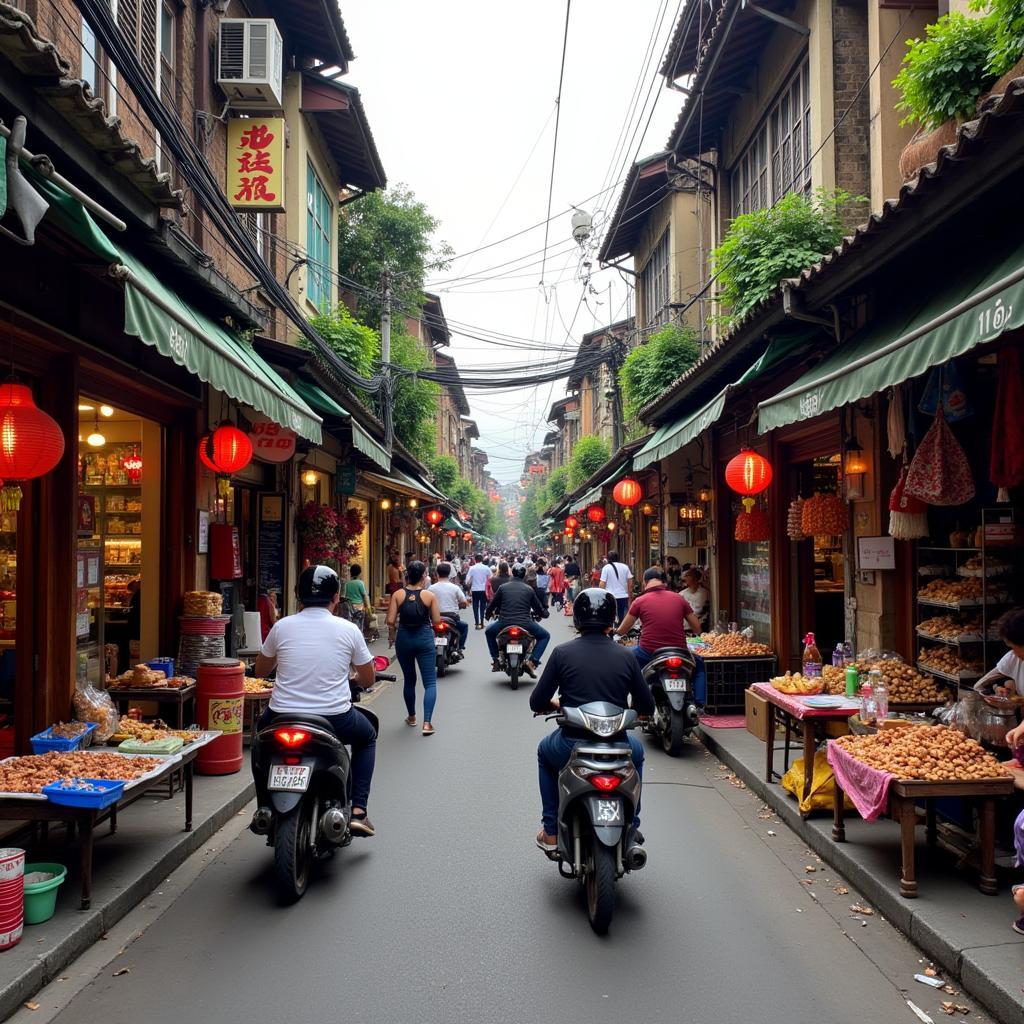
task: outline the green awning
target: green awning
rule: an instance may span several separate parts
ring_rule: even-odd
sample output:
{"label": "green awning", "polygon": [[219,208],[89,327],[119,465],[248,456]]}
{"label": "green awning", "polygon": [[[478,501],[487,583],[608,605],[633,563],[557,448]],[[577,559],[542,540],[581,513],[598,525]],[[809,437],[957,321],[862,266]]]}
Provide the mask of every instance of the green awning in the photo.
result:
{"label": "green awning", "polygon": [[104,235],[82,204],[48,180],[32,172],[33,184],[50,204],[47,216],[115,268],[113,276],[125,282],[125,333],[137,337],[208,384],[315,443],[321,442],[321,421],[291,386],[247,344],[185,301],[144,264]]}
{"label": "green awning", "polygon": [[387,450],[370,435],[356,420],[352,419],[351,424],[354,447],[386,471],[391,472],[391,457]]}
{"label": "green awning", "polygon": [[339,404],[321,388],[317,385],[299,378],[295,378],[292,383],[295,390],[312,408],[321,414],[346,419],[350,418],[350,413]]}
{"label": "green awning", "polygon": [[763,434],[777,427],[816,416],[864,398],[912,378],[1024,324],[1024,243],[1018,239],[1011,247],[997,248],[996,242],[986,241],[987,251],[973,250],[969,259],[958,262],[956,278],[937,284],[924,301],[909,299],[904,308],[863,333],[859,339],[841,346],[789,388],[758,405],[758,431]]}

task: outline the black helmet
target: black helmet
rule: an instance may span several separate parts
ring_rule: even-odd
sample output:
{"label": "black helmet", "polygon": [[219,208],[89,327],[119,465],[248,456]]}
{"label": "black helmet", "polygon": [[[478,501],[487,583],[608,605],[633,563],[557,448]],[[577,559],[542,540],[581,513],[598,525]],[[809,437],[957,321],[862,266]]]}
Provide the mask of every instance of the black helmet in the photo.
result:
{"label": "black helmet", "polygon": [[610,628],[614,625],[617,611],[616,600],[609,591],[592,587],[582,591],[573,601],[573,620],[575,628],[581,632],[590,632],[603,631]]}
{"label": "black helmet", "polygon": [[331,567],[323,565],[316,565],[305,568],[300,575],[297,587],[299,601],[305,606],[328,606],[334,598],[340,591],[340,581],[338,575]]}
{"label": "black helmet", "polygon": [[512,576],[518,579],[524,579],[526,574],[526,568],[524,564],[517,562],[512,566]]}

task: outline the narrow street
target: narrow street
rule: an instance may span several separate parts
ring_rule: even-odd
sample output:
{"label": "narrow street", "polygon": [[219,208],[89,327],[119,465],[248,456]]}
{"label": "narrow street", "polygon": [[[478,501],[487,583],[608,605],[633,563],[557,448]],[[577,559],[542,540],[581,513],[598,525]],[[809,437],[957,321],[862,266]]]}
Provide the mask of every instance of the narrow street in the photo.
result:
{"label": "narrow street", "polygon": [[[649,748],[643,817],[650,858],[647,869],[622,881],[610,936],[601,940],[591,932],[574,883],[564,881],[532,846],[539,815],[533,749],[548,725],[530,718],[525,687],[513,694],[503,678],[487,672],[483,636],[470,631],[471,656],[440,683],[433,739],[405,726],[400,686],[392,684],[370,698],[383,723],[370,813],[379,831],[375,840],[357,841],[322,868],[299,905],[282,910],[272,896],[269,849],[245,830],[220,851],[155,921],[125,925],[143,933],[67,1002],[67,989],[82,982],[79,963],[36,997],[38,1012],[20,1011],[13,1020],[55,1020],[63,1024],[178,1024],[184,1016],[216,1021],[374,1024],[640,1020],[729,1024],[762,1020],[800,1024],[913,1021],[907,997],[939,1021],[943,995],[912,980],[925,966],[916,950],[880,918],[850,912],[859,896],[813,855],[695,741],[678,761]],[[568,620],[556,613],[549,621],[557,643],[569,639]]]}

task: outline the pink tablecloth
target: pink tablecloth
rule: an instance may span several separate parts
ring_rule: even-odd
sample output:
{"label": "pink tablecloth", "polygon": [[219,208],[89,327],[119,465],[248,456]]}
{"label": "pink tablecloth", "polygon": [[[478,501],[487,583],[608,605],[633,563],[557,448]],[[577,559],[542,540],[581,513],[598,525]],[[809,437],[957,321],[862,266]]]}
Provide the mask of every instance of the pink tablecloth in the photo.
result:
{"label": "pink tablecloth", "polygon": [[847,719],[858,712],[858,707],[842,708],[815,708],[804,704],[801,697],[780,692],[768,683],[756,683],[748,687],[751,691],[772,703],[797,719],[818,718]]}
{"label": "pink tablecloth", "polygon": [[864,820],[873,821],[887,810],[889,787],[894,778],[892,774],[870,767],[852,756],[834,742],[830,741],[827,747],[827,758],[840,785]]}

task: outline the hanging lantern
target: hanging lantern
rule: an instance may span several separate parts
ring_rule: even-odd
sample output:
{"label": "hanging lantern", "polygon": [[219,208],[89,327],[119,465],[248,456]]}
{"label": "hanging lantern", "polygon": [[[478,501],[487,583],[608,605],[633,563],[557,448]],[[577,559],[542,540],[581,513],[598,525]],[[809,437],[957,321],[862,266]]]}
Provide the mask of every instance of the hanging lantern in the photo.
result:
{"label": "hanging lantern", "polygon": [[639,483],[631,477],[625,477],[616,484],[613,490],[613,498],[618,505],[628,509],[640,502],[642,495],[642,489]]}
{"label": "hanging lantern", "polygon": [[659,524],[655,523],[650,527],[650,533],[651,539],[657,541],[660,537],[660,528]]}
{"label": "hanging lantern", "polygon": [[233,425],[223,423],[210,434],[203,436],[199,446],[199,456],[204,465],[214,473],[221,476],[230,476],[244,469],[253,458],[253,445],[248,435]]}
{"label": "hanging lantern", "polygon": [[712,497],[712,492],[709,486],[703,486],[698,493],[698,498],[701,502],[706,503],[710,501]]}
{"label": "hanging lantern", "polygon": [[450,529],[446,531],[446,536],[454,539],[458,535],[456,529]]}
{"label": "hanging lantern", "polygon": [[725,472],[725,480],[727,485],[738,494],[748,497],[758,494],[770,485],[773,474],[771,465],[764,457],[751,449],[744,449],[727,464]]}
{"label": "hanging lantern", "polygon": [[407,504],[410,509],[414,509],[418,508],[419,501],[415,498],[410,498],[407,503]]}
{"label": "hanging lantern", "polygon": [[122,460],[121,464],[131,485],[138,485],[141,479],[143,464],[141,457],[138,453],[137,447],[133,447],[133,451]]}
{"label": "hanging lantern", "polygon": [[574,531],[572,527],[566,526],[563,532],[564,536],[571,538],[574,536]]}
{"label": "hanging lantern", "polygon": [[387,498],[382,498],[380,501],[379,506],[382,511],[389,511],[392,507],[393,504],[391,500]]}
{"label": "hanging lantern", "polygon": [[443,520],[443,513],[437,509],[433,509],[426,513],[426,518],[429,523],[434,526],[438,526]]}
{"label": "hanging lantern", "polygon": [[586,514],[589,521],[596,524],[602,523],[606,516],[605,509],[600,505],[595,504],[588,507]]}
{"label": "hanging lantern", "polygon": [[469,542],[473,539],[473,535],[471,533],[467,532],[462,534],[462,540]]}
{"label": "hanging lantern", "polygon": [[645,516],[653,516],[655,513],[655,509],[653,505],[649,502],[644,502],[640,509],[641,513]]}
{"label": "hanging lantern", "polygon": [[579,521],[577,517],[573,515],[568,515],[565,520],[565,525],[568,529],[575,530],[579,525]]}
{"label": "hanging lantern", "polygon": [[21,491],[16,482],[39,477],[51,471],[60,460],[64,452],[64,437],[56,421],[36,406],[30,388],[22,384],[7,382],[0,386],[0,475],[5,481],[2,498],[7,511],[16,511],[20,506]]}

